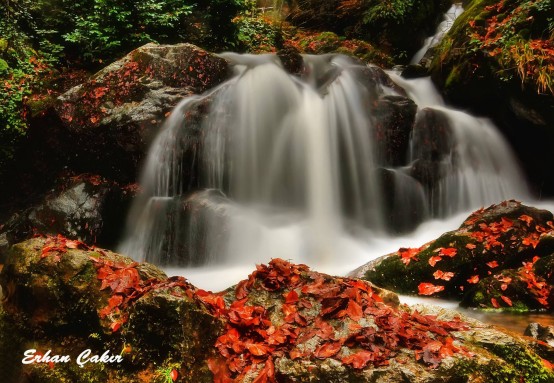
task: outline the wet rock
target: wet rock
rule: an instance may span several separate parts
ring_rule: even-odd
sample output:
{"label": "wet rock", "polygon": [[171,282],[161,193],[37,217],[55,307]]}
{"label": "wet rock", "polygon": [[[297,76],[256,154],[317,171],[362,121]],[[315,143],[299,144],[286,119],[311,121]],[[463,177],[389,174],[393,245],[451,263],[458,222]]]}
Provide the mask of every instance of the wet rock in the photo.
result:
{"label": "wet rock", "polygon": [[424,77],[429,76],[429,72],[428,68],[427,68],[422,65],[416,64],[412,64],[405,67],[404,67],[401,73],[402,77],[409,79]]}
{"label": "wet rock", "polygon": [[59,234],[91,244],[99,243],[106,245],[113,244],[121,231],[125,215],[131,200],[135,194],[135,188],[131,186],[121,187],[117,184],[95,175],[84,174],[69,178],[60,184],[35,206],[15,214],[5,223],[0,231],[0,258],[5,255],[10,245],[20,242],[37,234]]}
{"label": "wet rock", "polygon": [[531,344],[536,353],[545,359],[553,363],[554,363],[554,326],[543,326],[538,323],[530,323],[524,332],[524,335],[533,338],[537,342],[531,342]]}
{"label": "wet rock", "polygon": [[178,196],[173,198],[153,197],[146,200],[137,200],[137,216],[133,210],[130,221],[134,223],[127,234],[122,247],[122,251],[139,259],[144,259],[157,265],[170,266],[200,266],[208,260],[213,260],[225,252],[225,246],[229,228],[228,222],[234,208],[233,204],[220,191],[213,189],[209,189],[192,193],[186,196]]}
{"label": "wet rock", "polygon": [[[465,220],[459,229],[446,233],[437,239],[414,249],[403,248],[392,254],[372,263],[372,267],[366,272],[365,278],[380,286],[400,293],[430,295],[460,299],[469,307],[511,308],[523,311],[540,308],[552,308],[550,280],[552,271],[546,272],[553,249],[550,237],[553,228],[552,213],[523,205],[515,201],[507,201],[475,212]],[[536,269],[534,265],[541,265],[541,269]]]}
{"label": "wet rock", "polygon": [[381,194],[388,213],[385,217],[387,226],[390,232],[395,233],[404,233],[414,230],[427,216],[427,202],[422,185],[407,174],[401,169],[389,169],[379,168],[381,190]]}
{"label": "wet rock", "polygon": [[299,51],[295,48],[291,46],[287,46],[277,52],[277,55],[281,61],[286,71],[292,74],[297,75],[301,75],[304,69],[303,59]]}
{"label": "wet rock", "polygon": [[[554,95],[551,84],[549,89],[546,84],[552,76],[552,54],[538,48],[529,59],[523,59],[520,53],[528,46],[552,46],[552,36],[543,32],[549,29],[548,22],[552,10],[548,2],[515,2],[496,7],[501,3],[497,1],[488,3],[473,1],[455,22],[451,30],[436,48],[437,53],[431,65],[432,77],[448,101],[456,106],[493,119],[512,145],[537,193],[543,196],[554,194],[554,180],[548,171],[554,164],[552,156],[547,155],[553,151],[554,133],[548,127],[554,125]],[[499,24],[488,30],[492,20],[508,20],[508,22]],[[468,45],[474,43],[475,49],[466,49]],[[508,30],[520,32],[509,36]]]}
{"label": "wet rock", "polygon": [[373,125],[375,131],[377,146],[380,150],[379,157],[381,158],[380,163],[386,166],[395,166],[406,165],[407,161],[406,156],[408,152],[412,130],[414,125],[417,110],[417,106],[410,98],[399,96],[384,96],[376,101],[375,105],[372,109]]}
{"label": "wet rock", "polygon": [[554,326],[543,326],[538,323],[530,323],[526,329],[524,335],[532,337],[532,338],[540,340],[548,344],[549,346],[554,347]]}

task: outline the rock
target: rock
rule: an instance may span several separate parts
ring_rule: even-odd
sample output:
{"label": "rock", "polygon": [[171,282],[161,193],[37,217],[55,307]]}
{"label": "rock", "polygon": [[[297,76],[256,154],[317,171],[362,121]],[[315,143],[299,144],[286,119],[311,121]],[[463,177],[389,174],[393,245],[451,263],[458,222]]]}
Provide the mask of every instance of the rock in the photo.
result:
{"label": "rock", "polygon": [[401,73],[402,77],[403,77],[407,79],[411,79],[429,76],[429,69],[419,64],[411,64],[403,68]]}
{"label": "rock", "polygon": [[538,323],[530,323],[526,329],[524,335],[532,337],[532,338],[540,340],[547,343],[549,346],[554,347],[554,326],[543,326]]}
{"label": "rock", "polygon": [[551,308],[554,303],[550,295],[551,287],[545,278],[552,278],[549,271],[543,278],[534,268],[533,264],[542,265],[542,270],[547,270],[553,248],[549,237],[553,230],[552,213],[525,206],[515,201],[507,201],[473,213],[458,229],[444,234],[439,238],[416,249],[399,248],[399,251],[372,263],[372,267],[365,273],[365,278],[380,286],[400,293],[430,295],[450,298],[461,299],[465,305],[473,307],[483,307],[510,308],[510,303],[520,311],[541,308]]}
{"label": "rock", "polygon": [[[195,294],[196,289],[180,277],[169,278],[162,272],[150,264],[138,264],[129,258],[60,237],[35,238],[13,246],[0,276],[0,283],[6,293],[0,317],[0,327],[13,323],[13,340],[11,350],[37,349],[42,350],[53,350],[52,354],[70,355],[71,363],[56,364],[54,368],[48,368],[48,364],[37,363],[29,365],[14,363],[7,373],[16,375],[19,366],[32,381],[49,382],[100,382],[141,381],[141,375],[158,378],[176,368],[185,382],[210,382],[211,375],[204,360],[216,351],[211,347],[222,326],[217,318],[210,314]],[[100,355],[107,350],[123,359],[116,363],[87,364],[82,370],[77,363],[77,356],[87,348]],[[0,341],[1,351],[6,350]]]}
{"label": "rock", "polygon": [[432,188],[445,174],[445,170],[441,166],[441,162],[445,156],[450,154],[454,145],[450,123],[444,112],[436,109],[425,108],[418,112],[413,130],[413,139],[412,148],[418,148],[417,152],[412,153],[412,159],[416,161],[412,165],[412,176],[428,188]]}
{"label": "rock", "polygon": [[[74,383],[163,381],[177,374],[180,381],[191,383],[234,381],[280,382],[284,381],[307,382],[447,382],[484,381],[491,382],[529,380],[540,383],[553,381],[554,375],[521,339],[508,335],[448,310],[425,307],[410,308],[399,304],[396,295],[361,280],[335,277],[311,271],[304,265],[295,265],[276,258],[267,265],[259,265],[251,275],[236,286],[217,294],[197,289],[180,277],[167,278],[152,266],[146,267],[122,256],[60,237],[32,239],[13,246],[7,263],[0,275],[0,282],[8,293],[0,310],[0,329],[10,329],[11,353],[31,347],[71,356],[71,361],[49,367],[47,363],[13,364],[5,376],[19,376],[18,368],[32,381]],[[88,364],[80,369],[75,358],[85,348],[99,354],[108,349],[122,360],[112,363]],[[5,337],[0,339],[0,351],[6,352]]]}
{"label": "rock", "polygon": [[[132,256],[137,259],[142,259],[162,266],[196,266],[201,265],[209,259],[213,260],[225,253],[225,248],[229,227],[228,221],[233,215],[234,206],[220,191],[212,189],[194,192],[186,196],[179,196],[172,198],[147,198],[139,197],[135,203],[130,218],[131,225],[121,247],[121,251]],[[208,253],[209,248],[212,252]]]}
{"label": "rock", "polygon": [[417,110],[417,106],[411,99],[401,96],[384,96],[376,101],[372,109],[373,125],[377,139],[379,151],[380,163],[386,166],[397,166],[406,165],[407,161],[406,156],[408,152],[412,130],[414,125]]}
{"label": "rock", "polygon": [[427,218],[427,201],[424,190],[421,184],[402,170],[404,169],[391,169],[381,168],[378,170],[380,175],[381,195],[385,204],[387,213],[385,217],[388,230],[392,233],[403,233],[412,231]]}
{"label": "rock", "polygon": [[60,97],[56,110],[70,137],[73,146],[79,149],[71,159],[71,167],[80,172],[93,172],[119,181],[134,182],[138,164],[143,159],[147,146],[153,138],[165,116],[183,97],[201,93],[223,82],[228,77],[228,69],[226,61],[190,44],[158,45],[150,43],[133,51],[123,58],[113,63],[94,75],[86,82],[71,89]]}
{"label": "rock", "polygon": [[299,51],[295,48],[291,46],[287,46],[276,53],[286,71],[292,74],[297,75],[301,75],[304,69],[304,64],[303,59]]}
{"label": "rock", "polygon": [[91,244],[99,243],[106,245],[114,244],[120,233],[129,204],[135,193],[135,188],[131,186],[122,187],[99,176],[85,174],[69,178],[52,191],[39,203],[35,206],[13,215],[0,230],[0,259],[2,259],[11,244],[20,242],[37,234],[59,234]]}
{"label": "rock", "polygon": [[541,277],[535,274],[532,266],[532,262],[527,262],[524,267],[516,269],[508,269],[497,272],[490,276],[482,279],[469,291],[465,294],[459,305],[463,307],[472,307],[493,309],[502,307],[504,311],[526,312],[534,310],[540,310],[546,307],[552,307],[554,303],[552,296],[552,286]]}

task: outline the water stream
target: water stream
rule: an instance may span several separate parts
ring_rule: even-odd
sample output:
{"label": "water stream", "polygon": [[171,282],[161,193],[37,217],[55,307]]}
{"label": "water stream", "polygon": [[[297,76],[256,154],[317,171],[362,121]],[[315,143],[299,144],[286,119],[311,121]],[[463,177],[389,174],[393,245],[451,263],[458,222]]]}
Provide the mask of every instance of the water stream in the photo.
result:
{"label": "water stream", "polygon": [[[418,245],[459,224],[470,210],[511,198],[525,199],[528,195],[525,182],[510,148],[491,122],[446,107],[428,79],[405,80],[394,73],[386,73],[375,67],[366,67],[340,55],[304,56],[305,74],[300,77],[286,73],[275,55],[262,56],[225,54],[236,72],[230,80],[206,94],[185,99],[173,111],[150,150],[141,180],[144,194],[136,200],[129,219],[127,236],[119,250],[137,259],[162,265],[188,277],[199,286],[212,289],[223,288],[243,277],[258,263],[279,257],[307,264],[321,270],[339,274],[402,246]],[[378,154],[384,141],[376,133],[372,105],[383,100],[405,99],[406,94],[419,106],[402,161],[394,166]],[[413,220],[411,229],[423,224],[416,232],[401,235],[389,219],[392,213],[401,222]],[[409,215],[417,209],[416,219]]]}
{"label": "water stream", "polygon": [[[242,280],[254,269],[254,265],[278,257],[306,264],[322,272],[341,276],[377,257],[404,247],[416,247],[458,227],[472,210],[508,199],[530,200],[525,179],[509,146],[492,122],[448,107],[428,78],[406,80],[393,71],[385,72],[375,66],[366,66],[340,55],[304,56],[304,73],[300,76],[287,73],[275,55],[243,55],[228,53],[220,55],[229,61],[234,73],[228,81],[205,94],[187,98],[176,107],[161,129],[149,152],[140,181],[143,191],[134,203],[119,251],[135,258],[162,266],[169,275],[184,275],[196,286],[217,292]],[[392,159],[382,153],[390,154],[390,144],[382,136],[375,105],[410,104],[409,98],[418,106],[414,120],[404,135],[408,145],[396,147]],[[443,36],[462,7],[455,4],[422,52]],[[394,120],[385,129],[400,129]],[[384,115],[394,115],[392,107]]]}

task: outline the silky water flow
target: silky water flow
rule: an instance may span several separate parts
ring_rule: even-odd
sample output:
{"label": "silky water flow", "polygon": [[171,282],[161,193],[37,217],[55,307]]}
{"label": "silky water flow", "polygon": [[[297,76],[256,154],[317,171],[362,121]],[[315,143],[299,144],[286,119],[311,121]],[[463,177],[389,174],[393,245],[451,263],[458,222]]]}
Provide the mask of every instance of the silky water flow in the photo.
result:
{"label": "silky water flow", "polygon": [[[200,287],[216,290],[228,287],[244,277],[259,263],[278,257],[307,264],[321,271],[337,274],[345,273],[377,256],[408,246],[418,246],[459,225],[470,210],[511,198],[528,199],[526,183],[510,148],[491,121],[447,108],[428,78],[407,80],[394,73],[362,65],[342,55],[303,56],[304,70],[301,76],[288,74],[275,55],[242,55],[230,53],[221,55],[231,63],[234,74],[228,81],[203,95],[186,98],[174,109],[151,146],[140,181],[142,192],[134,203],[128,221],[127,232],[119,251],[141,261],[148,261],[166,268],[167,273],[184,275]],[[393,165],[381,156],[383,141],[376,133],[372,105],[384,98],[408,95],[418,106],[404,163]],[[413,221],[401,233],[389,218],[394,214],[397,222]],[[415,176],[426,165],[434,177]],[[429,140],[440,143],[439,148],[429,149]]]}

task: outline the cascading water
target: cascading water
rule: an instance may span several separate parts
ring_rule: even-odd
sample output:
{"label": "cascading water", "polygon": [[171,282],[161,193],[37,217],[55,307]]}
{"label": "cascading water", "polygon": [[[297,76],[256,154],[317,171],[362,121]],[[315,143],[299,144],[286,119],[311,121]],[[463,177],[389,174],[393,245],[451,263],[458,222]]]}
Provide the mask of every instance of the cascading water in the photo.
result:
{"label": "cascading water", "polygon": [[[196,284],[208,288],[222,288],[245,276],[255,262],[266,262],[274,256],[306,263],[334,274],[346,272],[373,258],[403,246],[418,245],[459,224],[467,211],[507,199],[528,197],[525,182],[507,144],[490,121],[447,108],[428,79],[405,80],[393,72],[388,74],[375,67],[361,65],[341,55],[305,56],[303,76],[286,73],[276,55],[223,54],[236,71],[231,79],[204,95],[187,98],[178,105],[162,128],[149,153],[141,181],[143,193],[135,202],[129,218],[127,235],[119,250],[139,260],[167,266],[196,268],[169,272],[184,274]],[[417,114],[405,133],[407,145],[398,149],[394,161],[387,157],[389,143],[382,137],[381,122],[373,113],[381,102],[413,104],[407,96],[417,104]],[[408,238],[389,233],[411,231],[422,222],[422,226]],[[452,217],[461,212],[461,216],[437,224],[431,219]]]}
{"label": "cascading water", "polygon": [[425,39],[424,43],[421,49],[412,57],[411,64],[416,64],[420,62],[424,57],[427,52],[432,48],[438,45],[438,44],[451,28],[454,22],[458,16],[462,14],[464,10],[461,3],[453,3],[449,10],[444,14],[443,19],[437,27],[434,35],[429,37]]}

